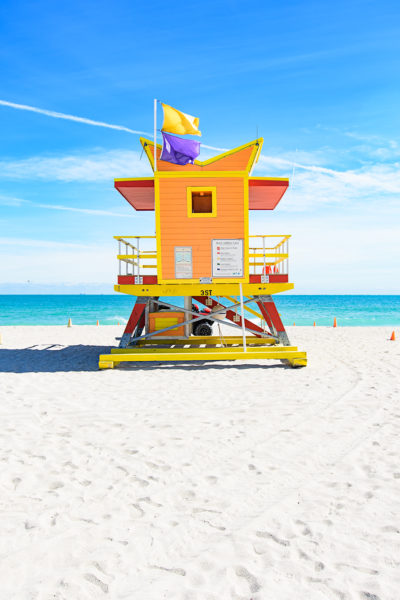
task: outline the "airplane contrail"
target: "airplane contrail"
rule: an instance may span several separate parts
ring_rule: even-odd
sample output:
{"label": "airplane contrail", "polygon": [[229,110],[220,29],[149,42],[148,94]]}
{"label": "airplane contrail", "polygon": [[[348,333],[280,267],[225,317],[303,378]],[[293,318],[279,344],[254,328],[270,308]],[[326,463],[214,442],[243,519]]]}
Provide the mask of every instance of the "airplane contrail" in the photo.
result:
{"label": "airplane contrail", "polygon": [[23,110],[45,115],[50,117],[73,121],[90,125],[128,132],[133,134],[146,135],[150,136],[151,134],[141,131],[131,129],[124,126],[117,125],[94,120],[49,110],[39,108],[27,105],[19,104],[3,100],[0,100],[0,105],[16,109]]}
{"label": "airplane contrail", "polygon": [[[0,105],[21,110],[33,112],[55,118],[69,120],[90,125],[108,128],[123,131],[130,133],[152,137],[154,135],[147,132],[131,129],[124,126],[116,125],[90,119],[67,114],[31,106],[11,102],[3,100],[0,100]],[[219,148],[202,144],[203,149],[204,148],[221,151],[227,151],[227,148]]]}

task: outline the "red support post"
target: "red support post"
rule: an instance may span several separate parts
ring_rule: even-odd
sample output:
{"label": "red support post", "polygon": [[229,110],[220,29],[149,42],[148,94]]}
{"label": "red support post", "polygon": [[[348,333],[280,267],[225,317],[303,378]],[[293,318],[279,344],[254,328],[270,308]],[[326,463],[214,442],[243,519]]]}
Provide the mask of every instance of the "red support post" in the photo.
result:
{"label": "red support post", "polygon": [[144,313],[147,303],[148,299],[145,297],[138,297],[135,304],[120,341],[119,348],[125,348],[127,347],[134,332],[138,324],[144,327],[145,323],[145,313]]}
{"label": "red support post", "polygon": [[254,298],[264,318],[272,331],[284,345],[290,345],[290,343],[284,326],[271,296],[259,296]]}

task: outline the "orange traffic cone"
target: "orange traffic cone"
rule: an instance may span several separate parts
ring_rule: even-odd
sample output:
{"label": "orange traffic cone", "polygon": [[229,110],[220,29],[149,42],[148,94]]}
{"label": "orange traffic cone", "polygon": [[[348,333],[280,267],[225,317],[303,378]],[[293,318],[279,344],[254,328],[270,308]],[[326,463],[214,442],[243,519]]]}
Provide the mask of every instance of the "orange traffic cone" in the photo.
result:
{"label": "orange traffic cone", "polygon": [[314,320],[313,326],[315,327],[316,326],[316,322]]}
{"label": "orange traffic cone", "polygon": [[99,326],[99,320],[97,320],[96,325]]}
{"label": "orange traffic cone", "polygon": [[336,328],[337,326],[337,320],[335,316],[334,318],[333,327]]}
{"label": "orange traffic cone", "polygon": [[396,341],[395,332],[396,331],[393,331],[390,338],[390,341]]}
{"label": "orange traffic cone", "polygon": [[72,321],[70,317],[68,321],[67,327],[71,327],[72,325]]}

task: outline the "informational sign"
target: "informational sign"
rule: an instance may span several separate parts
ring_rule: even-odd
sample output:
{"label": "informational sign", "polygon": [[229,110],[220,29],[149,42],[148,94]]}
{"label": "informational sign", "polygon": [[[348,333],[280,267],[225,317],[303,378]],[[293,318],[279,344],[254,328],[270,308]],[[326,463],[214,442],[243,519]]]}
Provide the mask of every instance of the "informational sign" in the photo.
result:
{"label": "informational sign", "polygon": [[220,239],[216,240],[212,240],[212,277],[223,277],[227,278],[240,277],[244,277],[243,239]]}
{"label": "informational sign", "polygon": [[192,247],[180,247],[175,247],[175,279],[192,279]]}

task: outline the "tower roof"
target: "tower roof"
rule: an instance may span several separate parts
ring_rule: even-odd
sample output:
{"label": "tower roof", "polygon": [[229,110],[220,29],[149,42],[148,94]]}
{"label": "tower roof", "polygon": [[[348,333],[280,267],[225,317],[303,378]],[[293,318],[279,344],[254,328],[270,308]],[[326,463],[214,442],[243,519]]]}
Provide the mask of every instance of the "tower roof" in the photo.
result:
{"label": "tower roof", "polygon": [[[194,164],[178,165],[160,160],[162,145],[156,144],[157,160],[157,171],[164,171],[192,172],[197,171],[244,171],[249,173],[255,162],[257,162],[263,143],[263,139],[259,138],[248,143],[213,157],[204,161],[195,160]],[[154,141],[143,138],[139,138],[141,143],[153,170],[154,170]]]}
{"label": "tower roof", "polygon": [[[263,142],[261,138],[248,143],[204,161],[195,161],[193,165],[189,164],[182,166],[159,160],[161,152],[161,145],[157,144],[157,172],[185,172],[190,178],[190,174],[209,173],[212,178],[212,173],[223,172],[228,176],[234,172],[248,177],[249,193],[249,210],[273,210],[278,204],[288,187],[290,181],[286,178],[256,177],[248,176],[259,156]],[[134,208],[139,211],[151,211],[155,209],[154,181],[153,177],[130,178],[115,179],[115,187]],[[144,138],[139,139],[154,171],[154,142]]]}

